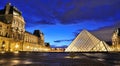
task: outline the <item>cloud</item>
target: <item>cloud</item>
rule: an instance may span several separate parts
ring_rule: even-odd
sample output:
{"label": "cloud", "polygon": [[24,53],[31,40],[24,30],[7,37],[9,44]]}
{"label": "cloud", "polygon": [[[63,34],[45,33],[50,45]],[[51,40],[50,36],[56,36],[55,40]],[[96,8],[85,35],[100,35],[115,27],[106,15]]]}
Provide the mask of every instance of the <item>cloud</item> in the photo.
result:
{"label": "cloud", "polygon": [[[58,12],[60,11],[55,12],[55,14],[54,14],[56,17],[57,18],[62,22],[59,23],[64,24],[76,24],[80,22],[83,20],[91,20],[102,21],[111,20],[115,20],[119,18],[120,18],[120,17],[117,17],[116,14],[120,14],[119,12],[120,10],[120,3],[119,5],[120,1],[118,0],[114,0],[116,1],[111,0],[107,1],[109,0],[101,0],[103,1],[98,0],[94,1],[95,0],[88,1],[90,0],[84,0],[86,1],[82,0],[78,1],[79,0],[76,0],[69,2],[65,4],[63,3],[59,6],[64,6],[64,8],[62,7],[60,7],[62,12]],[[79,21],[79,22],[76,22],[76,20]]]}
{"label": "cloud", "polygon": [[[119,14],[120,10],[120,0],[92,0],[88,1],[90,0],[51,0],[53,1],[47,0],[35,0],[37,1],[31,0],[32,1],[25,0],[27,1],[21,0],[17,0],[15,1],[11,0],[12,5],[15,5],[17,8],[23,12],[23,16],[24,16],[26,20],[28,18],[34,22],[34,23],[40,19],[45,19],[45,21],[55,20],[54,19],[58,20],[60,24],[68,25],[69,24],[76,24],[84,21],[85,20],[96,20],[96,22],[98,22],[108,20],[116,20],[120,19],[120,12]],[[2,4],[8,1],[1,1],[0,3],[2,3]],[[47,22],[43,23],[41,24],[47,24],[45,23]],[[51,22],[53,23],[55,21]],[[51,24],[49,21],[50,25],[51,25]],[[37,18],[34,18],[35,17]]]}
{"label": "cloud", "polygon": [[112,41],[112,37],[114,30],[117,30],[115,29],[120,28],[120,21],[118,21],[115,25],[103,27],[96,30],[91,31],[91,33],[97,37],[101,40],[106,41]]}
{"label": "cloud", "polygon": [[56,40],[53,42],[57,43],[64,42],[72,41],[74,39],[67,39],[65,40]]}
{"label": "cloud", "polygon": [[52,48],[67,48],[69,46],[65,45],[61,46],[51,45]]}
{"label": "cloud", "polygon": [[101,0],[103,1],[97,0],[90,0],[92,1],[87,0],[83,1],[85,0],[66,0],[68,1],[60,0],[62,1],[54,0],[51,1],[47,0],[38,0],[34,1],[34,0],[29,1],[20,0],[16,1],[11,1],[15,6],[21,10],[22,10],[23,14],[25,14],[29,16],[34,16],[32,15],[39,17],[50,19],[53,19],[53,17],[61,21],[60,23],[63,24],[71,24],[80,23],[75,21],[78,20],[87,20],[85,19],[89,20],[94,19],[98,20],[109,19],[111,17],[113,18],[118,11],[119,13],[120,7],[119,0]]}
{"label": "cloud", "polygon": [[75,37],[76,38],[83,29],[78,29],[77,31],[73,32],[73,34]]}
{"label": "cloud", "polygon": [[44,20],[40,20],[40,21],[35,22],[36,24],[47,25],[55,25],[57,23],[53,22],[52,22]]}
{"label": "cloud", "polygon": [[91,33],[99,39],[105,41],[112,41],[112,35],[115,29],[116,28],[110,27],[105,27],[101,28],[97,30],[90,31]]}
{"label": "cloud", "polygon": [[[105,26],[95,30],[88,30],[88,31],[98,38],[98,39],[109,42],[110,41],[112,41],[112,35],[115,29],[116,30],[118,28],[120,28],[120,21],[117,21],[116,24],[109,26]],[[75,32],[72,33],[76,36],[75,37],[81,32],[81,29],[80,29]]]}

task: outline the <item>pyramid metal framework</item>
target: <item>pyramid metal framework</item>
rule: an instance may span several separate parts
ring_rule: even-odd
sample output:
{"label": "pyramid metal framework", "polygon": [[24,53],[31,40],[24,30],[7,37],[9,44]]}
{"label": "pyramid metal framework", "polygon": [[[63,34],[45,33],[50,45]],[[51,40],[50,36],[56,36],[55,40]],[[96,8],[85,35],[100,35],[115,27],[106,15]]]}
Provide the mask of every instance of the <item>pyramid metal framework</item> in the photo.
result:
{"label": "pyramid metal framework", "polygon": [[93,35],[89,32],[87,30],[83,30],[73,41],[66,49],[65,52],[99,52],[106,51],[110,51],[111,49],[105,42],[100,40]]}

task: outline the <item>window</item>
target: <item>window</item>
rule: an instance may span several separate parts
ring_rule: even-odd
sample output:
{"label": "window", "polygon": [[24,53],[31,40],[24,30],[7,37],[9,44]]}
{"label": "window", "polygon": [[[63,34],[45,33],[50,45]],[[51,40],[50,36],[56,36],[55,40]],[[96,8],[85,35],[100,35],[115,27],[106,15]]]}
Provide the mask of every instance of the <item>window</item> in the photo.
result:
{"label": "window", "polygon": [[7,26],[7,29],[9,29],[9,26]]}
{"label": "window", "polygon": [[8,33],[7,34],[6,32],[5,37],[8,37]]}
{"label": "window", "polygon": [[2,35],[0,31],[0,37]]}
{"label": "window", "polygon": [[2,29],[2,25],[0,25],[0,31]]}

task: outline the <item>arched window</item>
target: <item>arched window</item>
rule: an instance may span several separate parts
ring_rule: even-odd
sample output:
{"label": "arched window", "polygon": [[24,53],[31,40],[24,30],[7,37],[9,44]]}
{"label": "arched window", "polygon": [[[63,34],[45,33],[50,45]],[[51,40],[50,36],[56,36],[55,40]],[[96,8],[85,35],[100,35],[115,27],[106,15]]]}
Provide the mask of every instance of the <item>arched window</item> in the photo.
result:
{"label": "arched window", "polygon": [[5,44],[5,41],[3,41],[2,44]]}
{"label": "arched window", "polygon": [[8,33],[6,33],[5,37],[8,37]]}

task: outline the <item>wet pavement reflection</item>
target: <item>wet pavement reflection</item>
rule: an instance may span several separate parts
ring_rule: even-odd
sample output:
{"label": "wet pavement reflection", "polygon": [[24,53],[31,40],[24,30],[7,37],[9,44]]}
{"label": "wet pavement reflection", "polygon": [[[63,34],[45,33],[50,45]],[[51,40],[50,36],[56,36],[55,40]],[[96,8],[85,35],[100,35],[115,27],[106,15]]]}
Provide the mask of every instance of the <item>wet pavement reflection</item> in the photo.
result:
{"label": "wet pavement reflection", "polygon": [[21,52],[16,54],[12,53],[6,53],[2,54],[1,52],[0,57],[0,66],[97,66],[95,65],[100,66],[119,66],[120,64],[120,53],[71,53],[73,54],[69,53],[52,53],[48,52],[50,53],[46,53],[40,52],[42,53],[36,52]]}

